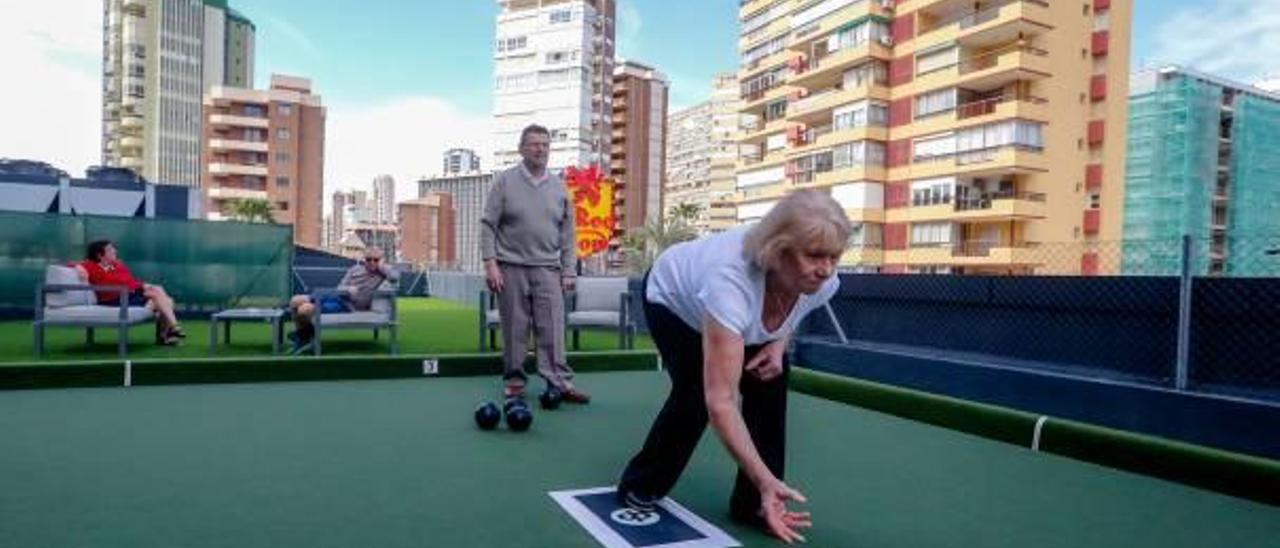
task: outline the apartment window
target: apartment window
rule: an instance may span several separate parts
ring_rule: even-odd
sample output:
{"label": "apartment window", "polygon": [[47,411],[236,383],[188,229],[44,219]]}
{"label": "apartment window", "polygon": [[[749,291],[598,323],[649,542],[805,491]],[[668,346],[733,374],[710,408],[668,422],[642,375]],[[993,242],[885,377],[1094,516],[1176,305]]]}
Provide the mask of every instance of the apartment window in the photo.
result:
{"label": "apartment window", "polygon": [[1100,209],[1101,205],[1101,197],[1100,193],[1090,193],[1088,197],[1089,198],[1088,205],[1089,209]]}
{"label": "apartment window", "polygon": [[764,120],[766,123],[781,119],[786,116],[787,104],[787,100],[779,100],[771,103],[767,105],[764,111]]}
{"label": "apartment window", "polygon": [[291,139],[291,130],[288,128],[277,128],[277,139],[282,140],[287,140]]}
{"label": "apartment window", "polygon": [[885,162],[885,148],[883,143],[872,141],[859,141],[838,145],[832,149],[834,168],[843,168],[865,166],[883,166]]}
{"label": "apartment window", "polygon": [[956,153],[957,145],[956,135],[952,134],[928,137],[915,140],[912,144],[913,161],[922,161],[952,156]]}
{"label": "apartment window", "polygon": [[554,10],[550,13],[550,23],[566,23],[572,21],[573,17],[573,13],[572,10],[562,9]]}
{"label": "apartment window", "polygon": [[276,177],[276,188],[286,188],[290,187],[291,182],[288,177]]}
{"label": "apartment window", "polygon": [[291,162],[291,154],[286,152],[280,152],[275,154],[277,164],[285,164]]}
{"label": "apartment window", "polygon": [[887,42],[890,32],[888,25],[878,20],[867,20],[850,28],[831,34],[827,40],[827,51],[834,52],[844,49],[859,46],[873,40]]}
{"label": "apartment window", "polygon": [[959,62],[960,49],[955,46],[951,46],[940,49],[923,53],[917,54],[916,59],[916,73],[919,75],[957,65]]}
{"label": "apartment window", "polygon": [[289,202],[285,201],[277,201],[276,204],[276,209],[280,211],[289,211]]}
{"label": "apartment window", "polygon": [[779,85],[786,76],[788,69],[785,64],[752,78],[742,83],[742,95],[748,97],[760,94]]}
{"label": "apartment window", "polygon": [[498,38],[496,42],[496,48],[499,53],[506,51],[515,51],[527,47],[527,36],[516,36],[518,37]]}
{"label": "apartment window", "polygon": [[288,116],[292,114],[293,108],[291,104],[283,103],[278,103],[277,107],[279,115],[284,116]]}
{"label": "apartment window", "polygon": [[887,84],[888,70],[887,64],[882,61],[870,61],[857,66],[844,72],[843,77],[843,85],[845,89],[854,89],[872,85],[873,84]]}
{"label": "apartment window", "polygon": [[955,190],[955,178],[946,178],[932,179],[916,181],[911,184],[912,206],[926,206],[946,204],[951,203]]}
{"label": "apartment window", "polygon": [[785,47],[790,34],[785,33],[781,35],[770,39],[762,43],[747,50],[742,57],[742,63],[744,67],[754,68],[755,64],[762,59],[782,51]]}
{"label": "apartment window", "polygon": [[1039,123],[1020,120],[985,125],[961,130],[956,133],[956,144],[957,152],[964,152],[1012,145],[1026,148],[1039,149],[1043,148],[1043,140],[1042,127]]}
{"label": "apartment window", "polygon": [[915,100],[915,117],[918,119],[944,112],[951,111],[955,109],[957,102],[957,91],[954,87],[948,89],[938,90],[917,96]]}
{"label": "apartment window", "polygon": [[546,64],[557,64],[565,62],[569,60],[569,52],[563,51],[556,52],[551,52],[546,54]]}
{"label": "apartment window", "polygon": [[912,245],[945,245],[953,242],[953,229],[951,223],[943,222],[937,223],[919,223],[911,225],[911,241]]}
{"label": "apartment window", "polygon": [[887,125],[888,107],[884,103],[862,101],[855,104],[835,109],[832,122],[834,131],[870,126],[883,126]]}

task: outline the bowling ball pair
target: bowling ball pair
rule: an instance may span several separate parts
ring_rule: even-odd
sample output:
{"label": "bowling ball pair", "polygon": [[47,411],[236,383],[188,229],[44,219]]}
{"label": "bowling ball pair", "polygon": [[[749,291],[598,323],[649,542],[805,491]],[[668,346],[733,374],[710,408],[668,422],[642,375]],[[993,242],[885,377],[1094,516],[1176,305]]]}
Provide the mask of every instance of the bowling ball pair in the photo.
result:
{"label": "bowling ball pair", "polygon": [[483,430],[492,430],[497,426],[503,416],[505,416],[508,428],[514,431],[520,432],[528,429],[533,421],[533,415],[531,411],[523,400],[514,398],[506,401],[501,412],[495,403],[491,401],[484,402],[477,407],[474,413],[474,418],[477,426]]}
{"label": "bowling ball pair", "polygon": [[524,399],[520,398],[510,398],[504,405],[503,409],[507,425],[510,430],[521,432],[527,430],[530,426],[533,420],[533,415]]}

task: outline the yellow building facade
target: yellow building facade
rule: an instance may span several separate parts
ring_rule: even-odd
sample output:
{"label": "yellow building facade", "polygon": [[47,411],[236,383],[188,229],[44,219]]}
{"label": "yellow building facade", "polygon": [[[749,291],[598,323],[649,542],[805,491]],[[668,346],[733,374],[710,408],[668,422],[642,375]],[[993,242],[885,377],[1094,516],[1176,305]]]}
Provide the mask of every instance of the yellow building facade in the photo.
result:
{"label": "yellow building facade", "polygon": [[858,226],[843,264],[859,270],[893,273],[1092,274],[1114,271],[1120,256],[1110,252],[1121,237],[1131,1],[1069,2],[1036,0],[744,0],[740,10],[741,158],[737,166],[735,201],[739,223],[761,218],[783,194],[797,188],[821,188],[841,203]]}

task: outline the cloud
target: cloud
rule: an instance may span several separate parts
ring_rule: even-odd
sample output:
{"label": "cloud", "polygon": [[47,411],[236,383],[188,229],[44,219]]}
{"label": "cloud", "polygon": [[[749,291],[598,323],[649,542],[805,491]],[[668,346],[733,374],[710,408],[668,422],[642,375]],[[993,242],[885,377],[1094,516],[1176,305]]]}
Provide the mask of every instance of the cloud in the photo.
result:
{"label": "cloud", "polygon": [[100,0],[61,0],[57,2],[21,2],[13,0],[0,0],[0,60],[0,74],[5,74],[8,85],[0,86],[0,157],[23,158],[49,162],[75,176],[82,175],[84,168],[100,161],[102,5]]}
{"label": "cloud", "polygon": [[617,50],[620,55],[625,56],[640,51],[640,39],[643,20],[633,0],[620,0],[616,8],[616,30]]}
{"label": "cloud", "polygon": [[396,182],[397,200],[417,198],[417,181],[421,176],[441,173],[442,153],[451,148],[471,148],[480,155],[483,170],[491,166],[490,116],[465,113],[448,102],[438,98],[421,96],[405,98],[376,105],[328,105],[325,160],[325,202],[337,190],[370,189],[373,178],[380,174],[391,174]]}
{"label": "cloud", "polygon": [[1248,82],[1253,82],[1269,74],[1277,74],[1280,69],[1280,0],[1221,0],[1217,2],[1189,6],[1173,11],[1155,30],[1152,63],[1175,63]]}

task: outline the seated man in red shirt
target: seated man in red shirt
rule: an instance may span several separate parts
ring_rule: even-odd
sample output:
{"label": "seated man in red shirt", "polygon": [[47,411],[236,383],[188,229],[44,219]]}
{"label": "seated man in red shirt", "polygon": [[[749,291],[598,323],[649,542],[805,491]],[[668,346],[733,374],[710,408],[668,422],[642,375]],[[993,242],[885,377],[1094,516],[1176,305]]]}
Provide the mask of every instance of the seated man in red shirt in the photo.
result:
{"label": "seated man in red shirt", "polygon": [[[110,240],[98,240],[89,244],[86,253],[86,259],[76,265],[77,269],[89,284],[98,285],[122,285],[128,287],[127,302],[128,306],[144,306],[151,309],[156,314],[162,333],[160,343],[167,345],[175,345],[186,336],[176,318],[174,311],[174,302],[161,286],[146,284],[134,278],[125,264],[118,259],[117,249]],[[119,301],[119,293],[115,291],[96,291],[99,304],[108,305],[117,305]]]}

